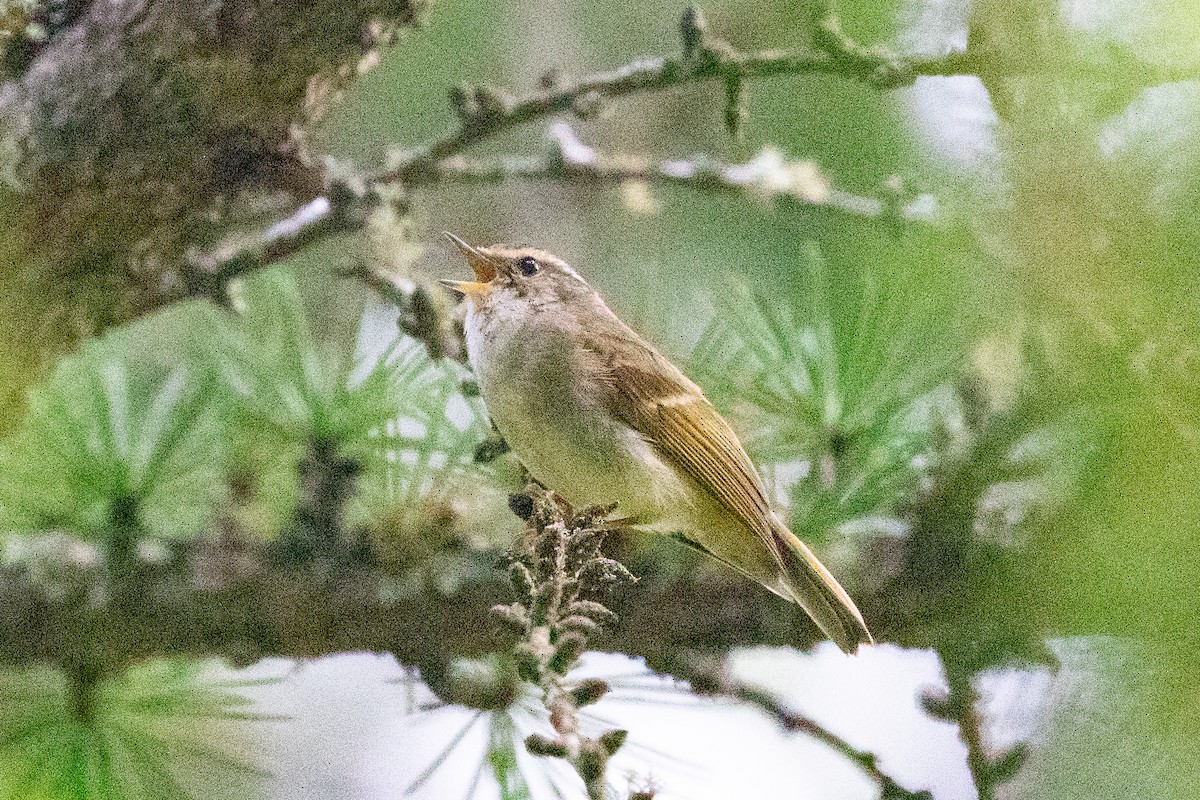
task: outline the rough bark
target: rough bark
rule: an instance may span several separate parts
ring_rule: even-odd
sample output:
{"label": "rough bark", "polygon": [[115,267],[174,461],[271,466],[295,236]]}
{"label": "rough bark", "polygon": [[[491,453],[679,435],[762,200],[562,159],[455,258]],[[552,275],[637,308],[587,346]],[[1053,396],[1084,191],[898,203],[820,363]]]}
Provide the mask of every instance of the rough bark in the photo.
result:
{"label": "rough bark", "polygon": [[415,25],[427,0],[375,0],[281,3],[258,0],[169,1],[165,0],[114,0],[110,2],[47,2],[33,12],[45,39],[10,39],[4,54],[6,80],[0,88],[0,177],[7,186],[0,196],[3,253],[0,276],[6,287],[4,339],[21,345],[0,359],[0,371],[33,375],[78,340],[162,304],[162,297],[186,294],[191,252],[211,248],[218,237],[326,192],[324,169],[306,149],[305,131],[402,28]]}

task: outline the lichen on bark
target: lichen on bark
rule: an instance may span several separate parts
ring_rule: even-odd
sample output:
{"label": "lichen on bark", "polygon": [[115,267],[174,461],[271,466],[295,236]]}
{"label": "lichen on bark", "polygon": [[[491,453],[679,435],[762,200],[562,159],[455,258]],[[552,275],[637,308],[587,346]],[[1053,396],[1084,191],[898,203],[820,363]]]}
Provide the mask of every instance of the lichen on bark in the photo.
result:
{"label": "lichen on bark", "polygon": [[216,0],[182,3],[159,0],[116,0],[100,3],[59,0],[16,11],[3,42],[5,81],[0,88],[0,213],[5,224],[0,275],[8,288],[5,341],[25,342],[26,353],[6,356],[0,373],[40,373],[42,366],[80,339],[158,305],[189,280],[189,256],[231,231],[321,194],[326,187],[320,156],[308,147],[306,134],[355,76],[375,63],[381,48],[418,23],[429,0],[375,0],[280,3],[267,0]]}

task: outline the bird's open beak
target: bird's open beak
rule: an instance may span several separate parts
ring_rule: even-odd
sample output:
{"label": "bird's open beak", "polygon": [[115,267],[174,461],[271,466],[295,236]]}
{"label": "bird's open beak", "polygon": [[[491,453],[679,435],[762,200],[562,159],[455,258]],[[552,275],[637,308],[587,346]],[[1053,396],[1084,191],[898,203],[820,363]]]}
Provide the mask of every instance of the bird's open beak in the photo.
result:
{"label": "bird's open beak", "polygon": [[443,233],[465,256],[475,275],[477,281],[463,281],[443,280],[439,282],[455,291],[470,297],[482,296],[490,289],[491,285],[497,274],[497,267],[490,257],[468,244],[461,238],[449,232]]}

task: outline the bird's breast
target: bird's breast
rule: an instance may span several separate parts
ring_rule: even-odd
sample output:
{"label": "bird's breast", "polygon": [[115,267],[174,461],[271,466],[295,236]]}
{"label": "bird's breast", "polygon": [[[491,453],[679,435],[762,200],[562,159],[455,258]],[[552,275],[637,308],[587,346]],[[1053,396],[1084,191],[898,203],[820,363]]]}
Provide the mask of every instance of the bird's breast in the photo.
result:
{"label": "bird's breast", "polygon": [[466,332],[468,355],[492,420],[513,451],[536,479],[577,505],[618,503],[618,515],[647,519],[672,502],[679,483],[674,471],[636,431],[613,416],[604,404],[604,388],[594,353],[584,350],[568,328],[554,320],[538,319],[536,314],[471,312],[467,315]]}

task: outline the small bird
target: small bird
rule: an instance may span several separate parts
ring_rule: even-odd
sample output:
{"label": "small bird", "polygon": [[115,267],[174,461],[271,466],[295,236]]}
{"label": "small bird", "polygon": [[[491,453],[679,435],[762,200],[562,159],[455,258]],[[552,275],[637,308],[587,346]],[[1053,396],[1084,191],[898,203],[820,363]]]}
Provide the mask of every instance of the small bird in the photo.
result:
{"label": "small bird", "polygon": [[631,527],[673,535],[800,606],[844,652],[873,640],[854,602],[825,567],[770,508],[760,476],[732,429],[703,394],[702,390],[612,312],[600,296],[569,264],[541,249],[500,245],[475,248],[453,234],[445,233],[466,257],[476,281],[441,281],[467,299],[465,330],[468,357],[493,423],[533,477],[577,506],[617,503],[618,512]]}

